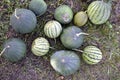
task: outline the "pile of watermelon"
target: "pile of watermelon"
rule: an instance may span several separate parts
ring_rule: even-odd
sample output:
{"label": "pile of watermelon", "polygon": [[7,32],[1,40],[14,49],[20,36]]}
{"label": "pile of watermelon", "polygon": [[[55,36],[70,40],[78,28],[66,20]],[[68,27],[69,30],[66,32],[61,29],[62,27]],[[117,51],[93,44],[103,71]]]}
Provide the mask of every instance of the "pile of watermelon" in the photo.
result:
{"label": "pile of watermelon", "polygon": [[[65,75],[70,75],[76,72],[80,67],[80,55],[79,57],[76,53],[76,51],[78,51],[82,53],[82,58],[86,63],[91,65],[96,64],[101,61],[102,57],[102,52],[100,49],[93,45],[86,46],[83,51],[78,49],[79,48],[83,45],[84,39],[85,37],[89,36],[89,34],[84,32],[79,28],[87,24],[88,20],[92,22],[95,25],[99,25],[103,24],[107,22],[110,16],[111,10],[111,6],[110,4],[103,1],[104,0],[101,1],[93,1],[88,7],[86,11],[81,11],[77,12],[74,16],[74,14],[71,8],[67,5],[61,5],[55,9],[54,16],[54,20],[51,20],[47,22],[44,26],[44,33],[48,38],[52,38],[54,41],[56,38],[60,38],[62,45],[67,49],[65,50],[60,50],[56,51],[51,55],[50,59],[50,63],[54,70],[58,72],[62,75],[67,76]],[[16,8],[14,12],[11,16],[10,19],[10,23],[13,29],[18,33],[24,34],[29,33],[31,33],[36,28],[37,22],[37,16],[41,16],[45,14],[48,6],[44,0],[31,0],[29,4],[29,9],[20,8]],[[3,45],[3,51],[1,52],[1,56],[12,62],[16,62],[23,59],[25,57],[27,49],[24,41],[18,38],[12,38],[5,41],[5,43]],[[47,54],[51,48],[49,41],[46,38],[42,37],[37,37],[32,43],[31,50],[34,55],[38,56],[42,56]],[[66,28],[63,27],[63,25],[68,24],[72,21],[72,19],[74,24],[70,26],[66,26]]]}

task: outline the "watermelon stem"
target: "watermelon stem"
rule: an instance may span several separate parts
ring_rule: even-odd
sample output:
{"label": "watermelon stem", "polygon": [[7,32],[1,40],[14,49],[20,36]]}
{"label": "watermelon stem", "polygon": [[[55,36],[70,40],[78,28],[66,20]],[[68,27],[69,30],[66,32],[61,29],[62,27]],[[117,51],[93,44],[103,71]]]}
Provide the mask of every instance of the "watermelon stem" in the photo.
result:
{"label": "watermelon stem", "polygon": [[20,18],[18,17],[16,12],[17,10],[16,8],[15,11],[15,16],[18,20]]}
{"label": "watermelon stem", "polygon": [[81,35],[90,35],[87,33],[81,32],[75,35],[78,37]]}
{"label": "watermelon stem", "polygon": [[83,52],[81,53],[85,52],[83,50],[73,49],[72,50],[79,52]]}
{"label": "watermelon stem", "polygon": [[2,55],[8,47],[9,48],[10,48],[9,44],[8,46],[4,48],[0,54],[1,57]]}
{"label": "watermelon stem", "polygon": [[55,48],[53,47],[48,47],[51,49],[55,50]]}
{"label": "watermelon stem", "polygon": [[110,29],[114,27],[112,25],[108,20],[105,24],[106,24]]}
{"label": "watermelon stem", "polygon": [[87,9],[86,11],[83,12],[87,13]]}
{"label": "watermelon stem", "polygon": [[56,43],[56,39],[54,37],[55,45]]}

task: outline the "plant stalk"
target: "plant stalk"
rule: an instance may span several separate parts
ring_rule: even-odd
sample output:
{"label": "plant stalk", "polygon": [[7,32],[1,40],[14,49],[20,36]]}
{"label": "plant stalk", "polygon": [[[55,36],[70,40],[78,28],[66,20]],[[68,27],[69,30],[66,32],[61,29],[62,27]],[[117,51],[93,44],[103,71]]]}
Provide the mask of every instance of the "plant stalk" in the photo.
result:
{"label": "plant stalk", "polygon": [[48,47],[51,49],[55,50],[55,48],[53,47]]}
{"label": "plant stalk", "polygon": [[71,49],[75,51],[82,52],[83,54],[84,51],[83,50],[73,49]]}
{"label": "plant stalk", "polygon": [[4,48],[0,54],[0,58],[2,56],[6,49],[10,47],[9,44],[8,46]]}
{"label": "plant stalk", "polygon": [[16,13],[17,9],[15,9],[15,16],[18,20],[19,18],[17,15],[17,11]]}
{"label": "plant stalk", "polygon": [[80,32],[81,33],[77,33],[76,36],[79,37],[81,35],[90,35],[88,33]]}

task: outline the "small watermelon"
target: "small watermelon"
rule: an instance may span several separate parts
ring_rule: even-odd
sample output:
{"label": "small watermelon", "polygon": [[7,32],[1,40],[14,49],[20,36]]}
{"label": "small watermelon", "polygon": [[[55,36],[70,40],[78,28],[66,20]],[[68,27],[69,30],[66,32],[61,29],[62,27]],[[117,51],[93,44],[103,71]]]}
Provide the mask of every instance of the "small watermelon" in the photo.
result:
{"label": "small watermelon", "polygon": [[75,54],[76,53],[72,51],[60,50],[61,51],[57,51],[51,56],[50,61],[51,64],[54,69],[61,74],[65,76],[70,75],[74,73],[79,69],[80,65],[80,61],[79,56]]}
{"label": "small watermelon", "polygon": [[36,26],[37,20],[35,14],[31,11],[27,9],[15,9],[15,11],[10,18],[10,22],[13,28],[16,32],[21,33],[23,34],[32,32],[35,28]]}
{"label": "small watermelon", "polygon": [[88,20],[88,16],[87,16],[86,12],[81,11],[77,13],[76,14],[74,17],[74,24],[80,27],[85,25],[86,24]]}
{"label": "small watermelon", "polygon": [[76,26],[72,26],[68,27],[64,29],[62,35],[61,33],[60,39],[62,43],[66,48],[70,49],[74,49],[79,48],[82,44],[84,39],[84,35],[81,29]]}
{"label": "small watermelon", "polygon": [[90,20],[93,24],[99,24],[97,25],[105,23],[109,18],[111,13],[111,6],[107,3],[106,3],[103,1],[95,1],[93,2],[88,6],[87,13]]}
{"label": "small watermelon", "polygon": [[29,9],[33,11],[37,16],[39,16],[43,15],[46,11],[47,9],[47,5],[45,1],[43,0],[32,0],[29,5]]}
{"label": "small watermelon", "polygon": [[25,42],[20,39],[16,38],[12,38],[10,39],[9,39],[6,41],[5,42],[3,45],[3,47],[5,50],[2,56],[8,60],[12,62],[16,62],[20,60],[24,57],[25,57],[26,53],[26,44],[24,43]]}
{"label": "small watermelon", "polygon": [[58,20],[60,23],[65,24],[70,23],[72,20],[73,16],[73,12],[71,8],[69,6],[65,5],[63,5],[59,6],[58,8],[56,8],[54,16],[56,20]]}
{"label": "small watermelon", "polygon": [[87,46],[84,50],[82,56],[84,61],[89,64],[96,64],[101,61],[102,57],[102,53],[100,49],[94,46]]}
{"label": "small watermelon", "polygon": [[31,49],[34,55],[38,56],[42,56],[48,53],[50,46],[49,41],[48,43],[48,39],[47,41],[46,39],[42,37],[39,37],[37,38],[33,41]]}
{"label": "small watermelon", "polygon": [[44,32],[46,35],[47,36],[50,38],[56,38],[60,35],[62,31],[62,27],[60,23],[54,20],[47,22],[44,27]]}

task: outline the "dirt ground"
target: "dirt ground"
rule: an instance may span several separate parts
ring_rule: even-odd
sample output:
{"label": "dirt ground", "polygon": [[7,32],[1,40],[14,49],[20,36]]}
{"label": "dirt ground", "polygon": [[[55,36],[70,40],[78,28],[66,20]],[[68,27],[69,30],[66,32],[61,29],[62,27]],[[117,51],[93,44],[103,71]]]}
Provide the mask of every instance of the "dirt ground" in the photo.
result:
{"label": "dirt ground", "polygon": [[[62,80],[62,76],[58,73],[54,71],[50,64],[49,60],[52,53],[57,50],[65,49],[61,43],[59,38],[57,38],[57,42],[56,45],[53,39],[51,39],[47,38],[43,32],[43,28],[46,22],[55,18],[53,16],[55,8],[63,4],[69,5],[75,13],[79,11],[85,11],[90,3],[96,0],[44,0],[47,2],[48,8],[47,12],[41,17],[37,17],[38,20],[37,27],[32,33],[23,35],[19,34],[16,33],[11,27],[9,22],[10,16],[13,12],[14,12],[15,8],[28,8],[28,3],[29,5],[30,0],[0,0],[0,53],[2,50],[2,45],[5,40],[9,38],[16,37],[18,37],[22,39],[26,42],[27,46],[27,53],[26,57],[22,60],[16,63],[12,63],[8,61],[2,57],[0,59],[0,80]],[[112,12],[111,16],[109,20],[113,27],[111,29],[108,25],[104,24],[99,26],[94,25],[88,21],[88,22],[85,26],[80,28],[85,32],[91,34],[85,38],[83,46],[79,48],[82,50],[85,46],[90,45],[94,45],[98,47],[102,50],[103,54],[103,58],[101,62],[95,65],[88,65],[81,59],[81,66],[79,70],[74,74],[69,76],[65,76],[63,80],[120,80],[120,0],[113,0],[112,7]],[[32,41],[39,36],[40,36],[44,37],[48,39],[52,47],[55,47],[55,50],[50,50],[48,54],[42,57],[38,57],[32,54],[30,48]],[[70,26],[68,25],[73,25],[73,21],[71,23],[67,25],[63,25],[63,27]],[[81,53],[77,52],[76,53],[81,57]]]}

